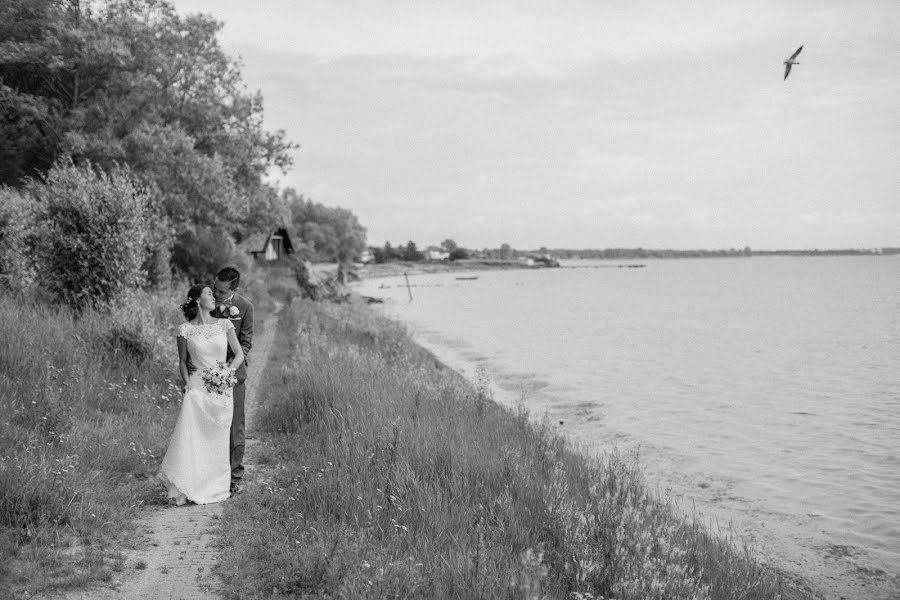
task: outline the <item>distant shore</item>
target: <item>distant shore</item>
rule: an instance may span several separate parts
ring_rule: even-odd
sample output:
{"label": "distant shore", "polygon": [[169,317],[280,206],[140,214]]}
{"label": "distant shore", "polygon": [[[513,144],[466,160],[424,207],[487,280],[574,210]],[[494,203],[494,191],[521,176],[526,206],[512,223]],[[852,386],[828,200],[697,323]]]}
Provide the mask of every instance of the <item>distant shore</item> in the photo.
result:
{"label": "distant shore", "polygon": [[[453,261],[394,261],[383,263],[368,263],[354,266],[353,272],[361,279],[368,279],[418,274],[476,271],[555,268],[538,263],[530,265],[516,259],[464,259]],[[608,263],[602,266],[615,267],[635,267],[635,261],[651,259],[708,258],[743,258],[780,256],[793,257],[880,256],[889,256],[900,254],[900,248],[885,248],[883,252],[876,253],[856,250],[794,251],[753,251],[752,255],[733,254],[709,252],[683,251],[673,254],[669,251],[647,251],[642,255],[571,257],[555,255],[563,263],[560,268],[579,268],[578,262],[584,261]],[[337,269],[337,264],[321,264],[315,265],[320,272],[328,272],[333,275]]]}
{"label": "distant shore", "polygon": [[362,279],[368,279],[399,276],[405,274],[419,274],[492,270],[528,269],[549,268],[542,266],[531,266],[516,260],[482,259],[467,259],[454,261],[444,261],[416,262],[402,261],[382,263],[369,263],[355,269],[355,273]]}

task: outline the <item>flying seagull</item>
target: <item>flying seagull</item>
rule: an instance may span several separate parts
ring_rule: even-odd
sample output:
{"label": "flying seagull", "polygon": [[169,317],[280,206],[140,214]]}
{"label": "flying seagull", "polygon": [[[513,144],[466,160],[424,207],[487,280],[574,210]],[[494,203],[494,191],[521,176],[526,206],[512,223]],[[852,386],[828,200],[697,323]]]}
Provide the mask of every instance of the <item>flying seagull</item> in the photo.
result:
{"label": "flying seagull", "polygon": [[784,80],[786,80],[791,70],[792,65],[799,64],[795,59],[799,55],[803,48],[802,44],[790,57],[786,59],[783,63],[785,65]]}

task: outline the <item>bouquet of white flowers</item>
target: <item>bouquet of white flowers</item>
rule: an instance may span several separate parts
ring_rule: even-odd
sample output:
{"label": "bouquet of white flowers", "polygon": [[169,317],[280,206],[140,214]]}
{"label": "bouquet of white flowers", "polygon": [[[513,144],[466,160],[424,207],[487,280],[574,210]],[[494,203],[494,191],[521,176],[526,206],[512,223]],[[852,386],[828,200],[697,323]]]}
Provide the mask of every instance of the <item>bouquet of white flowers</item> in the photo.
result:
{"label": "bouquet of white flowers", "polygon": [[237,382],[234,370],[226,366],[225,363],[221,361],[217,363],[217,367],[204,369],[201,374],[203,383],[206,391],[210,393],[223,394],[233,387]]}

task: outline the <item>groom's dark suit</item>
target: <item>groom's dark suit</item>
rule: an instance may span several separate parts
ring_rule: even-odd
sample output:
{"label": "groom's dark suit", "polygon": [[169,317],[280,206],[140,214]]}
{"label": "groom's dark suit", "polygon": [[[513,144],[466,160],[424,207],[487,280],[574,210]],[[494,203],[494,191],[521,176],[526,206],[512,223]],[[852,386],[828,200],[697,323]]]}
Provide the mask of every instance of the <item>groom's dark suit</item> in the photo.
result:
{"label": "groom's dark suit", "polygon": [[[233,415],[230,434],[230,451],[231,477],[232,483],[240,484],[244,472],[243,461],[245,446],[244,428],[245,424],[245,383],[247,376],[248,356],[252,346],[253,322],[253,305],[243,296],[235,292],[230,300],[223,302],[217,302],[217,307],[212,316],[219,318],[229,318],[234,327],[238,341],[243,350],[245,360],[236,371],[237,384],[233,387]],[[230,310],[233,305],[239,310],[237,316],[230,314]],[[233,353],[229,346],[227,356],[227,361],[233,359]]]}

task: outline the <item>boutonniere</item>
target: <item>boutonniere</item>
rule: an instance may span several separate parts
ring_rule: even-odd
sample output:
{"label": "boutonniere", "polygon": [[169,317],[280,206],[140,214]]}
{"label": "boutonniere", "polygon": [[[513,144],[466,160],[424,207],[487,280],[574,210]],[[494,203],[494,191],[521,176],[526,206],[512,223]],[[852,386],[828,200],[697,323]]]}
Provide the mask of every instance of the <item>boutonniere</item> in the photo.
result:
{"label": "boutonniere", "polygon": [[240,315],[240,311],[238,307],[232,304],[228,303],[221,303],[217,308],[218,313],[223,319],[224,317],[235,318]]}

